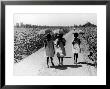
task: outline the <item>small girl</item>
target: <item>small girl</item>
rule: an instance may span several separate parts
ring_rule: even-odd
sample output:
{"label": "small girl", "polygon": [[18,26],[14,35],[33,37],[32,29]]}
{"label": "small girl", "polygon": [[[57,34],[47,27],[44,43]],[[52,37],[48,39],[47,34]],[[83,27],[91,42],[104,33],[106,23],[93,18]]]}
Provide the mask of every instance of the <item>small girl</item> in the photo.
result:
{"label": "small girl", "polygon": [[72,43],[72,51],[74,55],[74,64],[78,65],[77,64],[78,54],[80,51],[80,43],[81,43],[79,38],[78,37],[78,33],[74,33],[74,39]]}
{"label": "small girl", "polygon": [[66,57],[65,46],[66,41],[63,37],[63,34],[60,34],[58,38],[56,46],[57,48],[56,52],[57,50],[57,56],[59,61],[59,65],[61,65],[62,67],[63,63],[63,59],[65,55]]}

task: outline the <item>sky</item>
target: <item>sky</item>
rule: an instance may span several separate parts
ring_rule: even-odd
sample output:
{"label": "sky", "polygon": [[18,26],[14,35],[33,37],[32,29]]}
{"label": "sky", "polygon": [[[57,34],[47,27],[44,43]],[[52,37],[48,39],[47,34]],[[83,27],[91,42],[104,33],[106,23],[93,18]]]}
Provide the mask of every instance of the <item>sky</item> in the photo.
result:
{"label": "sky", "polygon": [[93,13],[69,13],[71,14],[67,13],[69,14],[65,13],[59,13],[53,14],[49,13],[51,14],[14,14],[14,24],[23,22],[25,24],[40,25],[55,26],[73,26],[74,24],[76,25],[80,25],[80,24],[82,25],[86,23],[86,22],[90,22],[96,25],[97,25],[97,14]]}

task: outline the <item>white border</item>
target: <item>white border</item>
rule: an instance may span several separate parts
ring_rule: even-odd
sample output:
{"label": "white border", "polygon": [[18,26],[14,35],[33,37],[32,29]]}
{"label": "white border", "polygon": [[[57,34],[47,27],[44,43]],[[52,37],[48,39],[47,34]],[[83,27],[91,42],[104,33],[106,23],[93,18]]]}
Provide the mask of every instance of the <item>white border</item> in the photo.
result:
{"label": "white border", "polygon": [[[5,53],[6,66],[5,73],[6,81],[6,85],[105,85],[106,83],[106,6],[104,5],[82,5],[84,6],[78,5],[52,5],[54,6],[46,5],[40,5],[36,6],[28,5],[23,6],[17,5],[6,5],[5,14],[6,12],[5,17],[6,18],[5,21],[6,26],[5,33],[5,48],[6,46]],[[13,18],[13,14],[16,13],[96,13],[97,15],[97,27],[98,25],[97,32],[97,48],[98,52],[97,53],[98,67],[97,72],[97,76],[13,76],[13,52],[14,46],[13,46],[14,40]]]}

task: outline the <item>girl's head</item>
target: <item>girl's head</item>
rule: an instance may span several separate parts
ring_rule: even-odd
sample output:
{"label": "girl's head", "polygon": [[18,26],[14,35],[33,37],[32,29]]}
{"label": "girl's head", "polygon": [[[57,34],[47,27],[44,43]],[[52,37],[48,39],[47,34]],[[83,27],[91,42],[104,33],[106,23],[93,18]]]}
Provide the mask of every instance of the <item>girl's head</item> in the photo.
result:
{"label": "girl's head", "polygon": [[78,33],[74,33],[74,37],[78,37]]}
{"label": "girl's head", "polygon": [[46,37],[49,42],[51,39],[51,34],[49,32]]}

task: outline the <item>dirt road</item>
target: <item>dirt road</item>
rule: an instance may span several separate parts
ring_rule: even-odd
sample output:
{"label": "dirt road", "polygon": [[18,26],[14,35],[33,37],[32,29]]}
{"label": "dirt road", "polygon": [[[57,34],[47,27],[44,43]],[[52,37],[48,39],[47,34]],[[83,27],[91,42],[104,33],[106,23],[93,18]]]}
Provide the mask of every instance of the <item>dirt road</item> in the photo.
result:
{"label": "dirt road", "polygon": [[74,38],[73,32],[75,31],[71,31],[64,36],[64,37],[66,40],[66,47],[65,45],[66,52],[66,56],[68,57],[72,57],[70,58],[64,58],[64,66],[62,67],[57,66],[58,64],[58,60],[56,56],[54,58],[54,62],[56,66],[55,67],[47,68],[46,63],[45,49],[43,48],[34,53],[21,61],[21,62],[14,64],[14,75],[32,76],[38,76],[36,75],[47,76],[93,76],[97,75],[97,69],[93,66],[85,64],[83,62],[85,62],[85,59],[89,61],[89,59],[87,59],[87,57],[83,54],[85,53],[79,53],[79,55],[78,62],[82,62],[82,63],[83,64],[74,65],[74,63],[72,51],[72,42]]}

